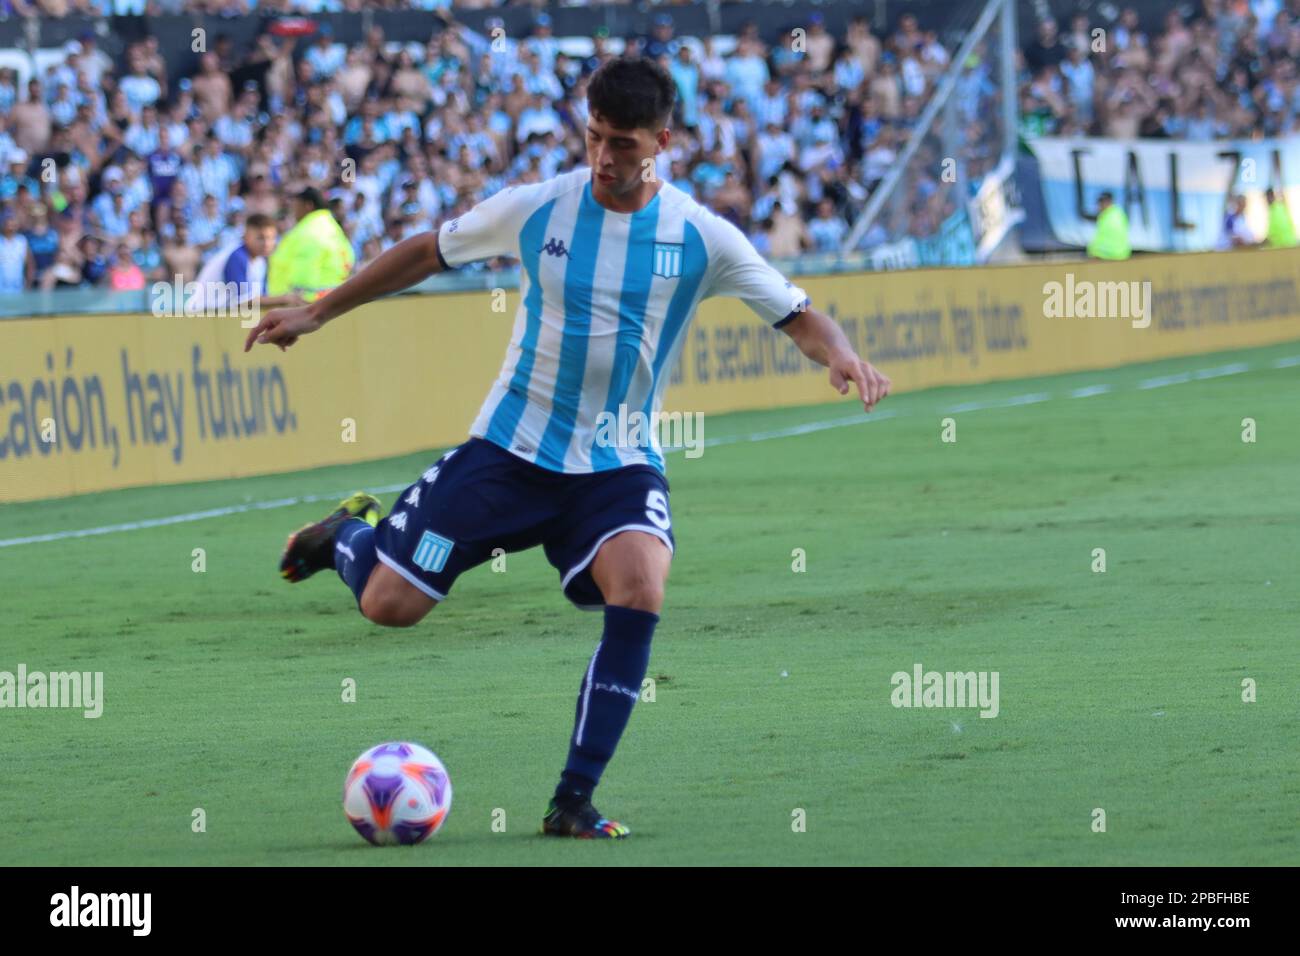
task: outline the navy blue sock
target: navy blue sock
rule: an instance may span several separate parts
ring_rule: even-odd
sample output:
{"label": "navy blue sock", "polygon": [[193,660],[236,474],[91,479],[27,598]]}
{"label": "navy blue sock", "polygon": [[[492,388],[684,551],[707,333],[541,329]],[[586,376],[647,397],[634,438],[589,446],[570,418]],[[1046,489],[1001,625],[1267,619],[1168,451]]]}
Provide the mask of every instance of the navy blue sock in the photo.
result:
{"label": "navy blue sock", "polygon": [[359,605],[367,581],[377,562],[374,540],[375,529],[361,518],[352,518],[343,522],[336,534],[334,556],[336,568],[341,578],[353,592]]}
{"label": "navy blue sock", "polygon": [[575,722],[567,763],[556,793],[557,799],[589,799],[613,753],[626,726],[639,693],[649,662],[651,641],[659,616],[650,612],[606,604],[604,632],[584,677],[576,707]]}

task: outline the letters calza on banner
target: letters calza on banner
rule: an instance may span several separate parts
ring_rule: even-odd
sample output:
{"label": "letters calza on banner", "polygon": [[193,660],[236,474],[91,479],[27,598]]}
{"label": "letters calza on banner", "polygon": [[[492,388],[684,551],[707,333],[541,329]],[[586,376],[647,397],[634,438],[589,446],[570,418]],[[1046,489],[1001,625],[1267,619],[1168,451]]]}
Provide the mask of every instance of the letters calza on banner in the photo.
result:
{"label": "letters calza on banner", "polygon": [[1253,141],[1185,142],[1166,140],[1118,140],[1042,137],[1029,142],[1038,162],[1047,217],[1059,241],[1085,247],[1095,229],[1097,196],[1110,190],[1129,215],[1131,247],[1147,251],[1213,251],[1221,229],[1229,195],[1245,195],[1247,223],[1260,240],[1266,234],[1268,213],[1263,192],[1270,187],[1285,194],[1291,209],[1300,209],[1300,136],[1281,139]]}

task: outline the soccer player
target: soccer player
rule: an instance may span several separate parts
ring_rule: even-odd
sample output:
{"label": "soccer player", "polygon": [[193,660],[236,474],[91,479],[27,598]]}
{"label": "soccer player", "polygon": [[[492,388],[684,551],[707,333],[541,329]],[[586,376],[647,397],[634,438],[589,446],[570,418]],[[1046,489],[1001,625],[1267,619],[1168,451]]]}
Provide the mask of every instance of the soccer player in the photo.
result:
{"label": "soccer player", "polygon": [[278,238],[278,231],[273,220],[267,215],[255,213],[246,218],[241,242],[218,251],[202,268],[195,279],[195,291],[186,304],[187,311],[213,312],[236,308],[250,300],[256,300],[259,308],[269,309],[284,305],[299,304],[304,300],[298,294],[267,297],[267,258],[275,248]]}
{"label": "soccer player", "polygon": [[506,188],[435,232],[410,237],[388,250],[349,280],[309,306],[271,311],[250,331],[245,349],[262,342],[285,347],[362,304],[473,260],[513,255],[522,261],[521,300],[506,361],[463,445],[447,452],[404,492],[385,520],[374,497],[358,492],[322,521],[291,535],[280,568],[291,582],[333,566],[356,596],[362,615],[381,625],[412,626],[445,598],[457,576],[503,550],[508,553],[541,545],[572,604],[603,613],[604,631],[582,679],[567,762],[543,821],[542,833],[583,838],[623,838],[630,830],[595,811],[591,797],[625,729],[646,671],[674,545],[662,451],[652,427],[644,444],[616,447],[597,423],[624,409],[657,414],[663,390],[698,302],[712,295],[738,296],[766,321],[791,336],[805,355],[828,368],[831,386],[846,395],[852,382],[867,412],[890,391],[890,380],[856,355],[839,327],[756,253],[740,230],[653,176],[655,156],[668,146],[675,85],[665,70],[648,58],[612,58],[594,73],[588,89],[587,166],[543,182]]}

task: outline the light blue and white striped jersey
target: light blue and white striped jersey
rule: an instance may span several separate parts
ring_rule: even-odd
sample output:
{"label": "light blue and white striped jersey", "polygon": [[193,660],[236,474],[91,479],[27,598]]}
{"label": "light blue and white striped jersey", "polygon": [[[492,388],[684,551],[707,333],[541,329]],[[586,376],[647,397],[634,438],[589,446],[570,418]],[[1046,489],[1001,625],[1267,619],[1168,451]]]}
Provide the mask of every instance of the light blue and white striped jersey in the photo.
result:
{"label": "light blue and white striped jersey", "polygon": [[542,183],[506,188],[440,228],[439,251],[450,267],[490,257],[514,256],[522,262],[521,300],[505,362],[470,431],[544,468],[563,473],[590,473],[642,462],[663,471],[662,450],[655,427],[642,428],[634,442],[610,442],[610,417],[657,422],[665,387],[699,301],[711,296],[737,296],[774,327],[785,323],[807,304],[807,297],[760,256],[740,230],[666,182],[644,208],[632,214],[609,211],[592,197],[590,169],[581,168]]}

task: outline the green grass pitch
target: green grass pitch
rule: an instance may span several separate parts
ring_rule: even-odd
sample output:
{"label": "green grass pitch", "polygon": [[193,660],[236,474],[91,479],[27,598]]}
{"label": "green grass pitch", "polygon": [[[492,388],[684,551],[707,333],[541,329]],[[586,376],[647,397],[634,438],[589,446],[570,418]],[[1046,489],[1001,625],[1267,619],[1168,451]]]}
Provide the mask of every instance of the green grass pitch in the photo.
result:
{"label": "green grass pitch", "polygon": [[[614,845],[543,840],[535,831],[565,754],[577,688],[601,619],[569,607],[539,550],[509,557],[505,574],[482,567],[462,578],[449,600],[414,630],[385,630],[365,622],[333,573],[288,587],[274,569],[287,532],[328,509],[315,502],[121,533],[0,548],[5,608],[0,669],[104,671],[105,711],[96,721],[74,710],[0,710],[0,864],[389,865],[516,864],[1295,864],[1300,861],[1300,672],[1299,369],[1295,344],[1100,372],[895,395],[878,421],[711,447],[698,459],[668,456],[678,551],[650,666],[656,700],[639,703],[596,804],[634,829],[632,839]],[[414,480],[433,456],[251,479],[119,492],[0,508],[0,539]],[[354,833],[340,810],[343,773],[364,748],[391,738],[423,742],[447,762],[456,794],[443,832],[421,847],[373,849]],[[985,720],[973,710],[892,707],[890,676],[918,664],[937,671],[998,671],[1000,714]],[[706,417],[706,439],[747,436],[852,416],[848,400],[817,407]],[[956,442],[941,442],[942,418],[956,419]],[[1242,419],[1256,420],[1257,441],[1242,442]],[[193,548],[206,549],[206,572],[191,570]],[[357,702],[342,702],[343,679],[356,680]],[[191,832],[193,809],[205,810],[206,833]],[[1195,374],[1244,361],[1241,374]],[[1071,391],[1102,383],[1109,392],[1074,398]],[[1183,374],[1188,380],[1153,388],[1149,379]],[[1243,702],[1243,679],[1256,682],[1258,700]],[[1093,572],[1095,548],[1106,549],[1106,572]],[[1106,832],[1093,832],[1094,808],[1106,811]],[[806,553],[806,572],[792,571],[794,549]]]}

